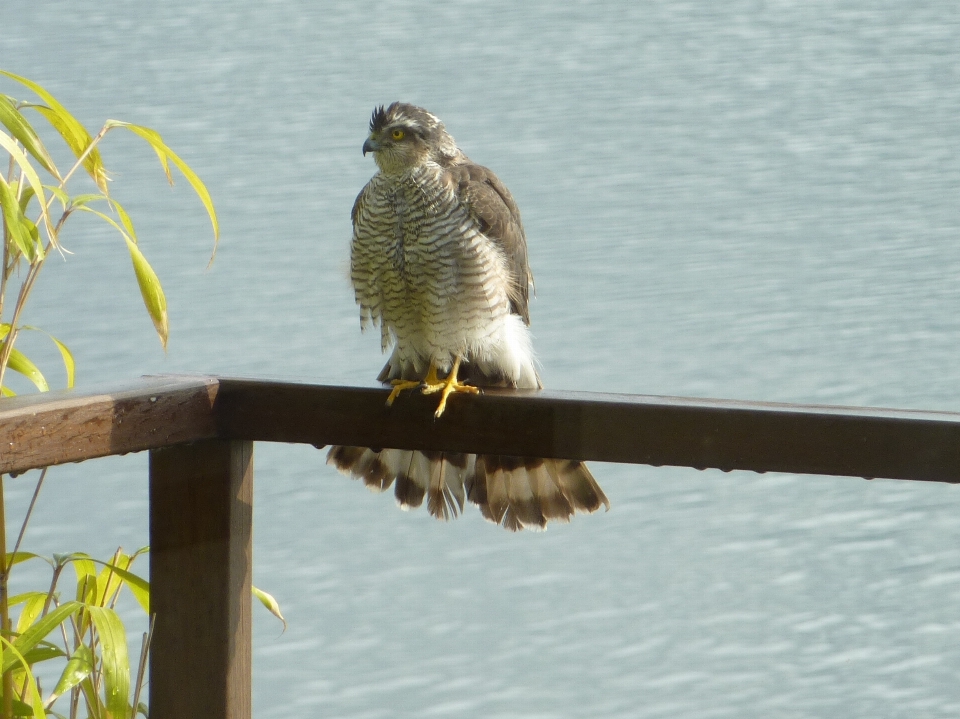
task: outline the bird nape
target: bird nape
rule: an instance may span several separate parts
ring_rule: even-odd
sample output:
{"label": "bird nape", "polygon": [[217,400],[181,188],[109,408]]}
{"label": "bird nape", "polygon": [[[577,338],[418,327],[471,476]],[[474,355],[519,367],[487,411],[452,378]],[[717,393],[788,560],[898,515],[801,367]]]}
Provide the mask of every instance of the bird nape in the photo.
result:
{"label": "bird nape", "polygon": [[[374,110],[362,154],[372,153],[379,169],[356,198],[352,211],[351,278],[363,328],[379,325],[382,349],[392,353],[377,380],[393,386],[386,404],[391,405],[406,390],[440,394],[436,415],[440,419],[452,394],[477,392],[484,387],[541,388],[529,331],[529,289],[532,282],[521,215],[509,191],[491,170],[472,162],[459,148],[438,117],[414,105],[398,102]],[[592,512],[610,503],[584,463],[567,460],[336,446],[329,451],[327,461],[379,492],[394,486],[397,500],[403,508],[421,506],[425,497],[430,514],[444,520],[462,513],[466,498],[478,505],[484,517],[509,529],[544,528],[549,520],[568,521],[575,512]]]}

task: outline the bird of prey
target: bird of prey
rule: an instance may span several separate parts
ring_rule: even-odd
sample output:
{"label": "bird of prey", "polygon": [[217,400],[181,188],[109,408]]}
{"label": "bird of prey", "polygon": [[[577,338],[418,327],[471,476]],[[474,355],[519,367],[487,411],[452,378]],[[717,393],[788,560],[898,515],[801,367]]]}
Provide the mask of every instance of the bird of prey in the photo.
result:
{"label": "bird of prey", "polygon": [[[380,324],[382,351],[393,350],[378,379],[393,386],[386,404],[391,405],[404,390],[440,394],[435,416],[440,419],[452,393],[476,393],[483,387],[541,388],[529,331],[528,291],[532,282],[521,215],[509,191],[492,171],[469,160],[436,116],[411,104],[396,102],[374,110],[362,154],[373,153],[379,170],[358,195],[352,210],[351,278],[363,328]],[[335,446],[330,450],[327,461],[379,492],[394,484],[396,499],[403,508],[420,506],[426,496],[429,513],[444,520],[463,512],[465,497],[478,505],[486,518],[511,530],[544,527],[549,520],[568,521],[576,511],[591,512],[610,503],[584,463],[566,460]]]}

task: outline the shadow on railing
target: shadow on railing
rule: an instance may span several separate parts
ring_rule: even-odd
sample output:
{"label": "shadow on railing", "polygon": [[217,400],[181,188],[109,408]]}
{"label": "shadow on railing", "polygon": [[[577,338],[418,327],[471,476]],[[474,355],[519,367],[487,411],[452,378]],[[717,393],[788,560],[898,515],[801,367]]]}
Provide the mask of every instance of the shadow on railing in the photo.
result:
{"label": "shadow on railing", "polygon": [[249,719],[251,712],[250,665],[250,604],[253,441],[422,449],[647,464],[949,482],[960,483],[960,413],[813,406],[607,394],[499,390],[455,399],[440,420],[433,419],[435,400],[412,393],[387,409],[385,390],[199,376],[160,376],[101,392],[65,391],[0,400],[0,473],[14,474],[34,468],[150,449],[150,545],[151,612],[156,615],[150,670],[151,719]]}

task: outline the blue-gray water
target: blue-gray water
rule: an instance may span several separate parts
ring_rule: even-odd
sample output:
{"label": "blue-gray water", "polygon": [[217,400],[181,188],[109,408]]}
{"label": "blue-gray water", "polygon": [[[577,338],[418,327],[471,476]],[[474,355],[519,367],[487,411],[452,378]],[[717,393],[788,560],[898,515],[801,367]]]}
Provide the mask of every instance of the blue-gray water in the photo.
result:
{"label": "blue-gray water", "polygon": [[[110,136],[103,148],[116,194],[137,221],[142,246],[166,284],[173,330],[165,357],[142,310],[121,240],[93,221],[78,217],[67,233],[68,260],[50,262],[27,316],[75,349],[82,386],[157,372],[216,372],[370,384],[382,364],[377,336],[361,334],[346,275],[350,203],[374,168],[359,152],[372,106],[402,98],[437,113],[472,158],[497,170],[523,209],[537,285],[533,324],[545,382],[552,388],[960,410],[960,6],[951,1],[549,3],[249,2],[83,3],[12,0],[0,6],[0,66],[40,81],[93,128],[110,116],[152,126],[208,183],[220,214],[224,236],[214,267],[204,272],[211,241],[204,213],[184,182],[168,191],[150,150],[131,137]],[[313,448],[257,445],[255,582],[278,597],[290,625],[285,635],[265,612],[256,613],[254,706],[256,717],[955,717],[960,710],[960,493],[942,485],[597,465],[613,509],[540,534],[508,535],[473,512],[449,526],[406,512],[330,471]],[[101,554],[146,543],[145,456],[89,462],[53,471],[25,548],[46,552],[84,549]],[[13,503],[23,505],[32,488],[27,477],[13,484]],[[44,357],[44,339],[35,337],[23,348]]]}

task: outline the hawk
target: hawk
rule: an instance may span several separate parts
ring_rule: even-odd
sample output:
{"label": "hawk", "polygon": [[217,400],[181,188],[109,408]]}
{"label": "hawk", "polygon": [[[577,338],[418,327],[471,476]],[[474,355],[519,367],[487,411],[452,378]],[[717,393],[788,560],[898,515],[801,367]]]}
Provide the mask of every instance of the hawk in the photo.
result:
{"label": "hawk", "polygon": [[[436,116],[411,104],[396,102],[373,111],[362,153],[372,152],[379,170],[358,195],[352,210],[351,278],[363,328],[379,324],[383,351],[393,350],[377,380],[393,386],[386,404],[391,405],[404,390],[440,394],[435,416],[440,418],[452,393],[476,393],[483,387],[541,388],[529,330],[529,289],[532,282],[521,215],[509,191],[492,171],[469,160]],[[576,511],[591,512],[610,503],[584,463],[565,460],[334,446],[326,460],[378,492],[393,486],[401,508],[420,507],[425,497],[430,514],[443,520],[462,513],[466,498],[478,505],[484,517],[509,529],[543,528],[549,520],[567,521]]]}

